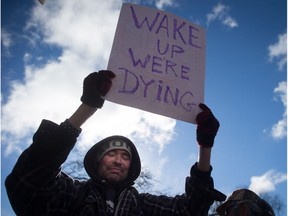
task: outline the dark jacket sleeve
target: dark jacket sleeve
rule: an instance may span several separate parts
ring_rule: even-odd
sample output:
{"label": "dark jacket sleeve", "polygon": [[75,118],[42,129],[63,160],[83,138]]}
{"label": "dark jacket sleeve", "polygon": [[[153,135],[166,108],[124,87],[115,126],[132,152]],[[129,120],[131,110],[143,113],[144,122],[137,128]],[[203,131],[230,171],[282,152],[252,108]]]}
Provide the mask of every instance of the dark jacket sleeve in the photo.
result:
{"label": "dark jacket sleeve", "polygon": [[203,172],[197,169],[197,163],[196,163],[191,167],[190,176],[191,177],[187,177],[186,182],[185,188],[186,194],[188,198],[188,211],[193,215],[205,216],[207,215],[211,205],[212,205],[214,201],[224,201],[227,197],[222,193],[214,188],[214,184],[213,179],[211,176],[212,167],[211,166],[210,171],[206,172]]}
{"label": "dark jacket sleeve", "polygon": [[73,194],[73,188],[71,186],[75,181],[60,171],[61,166],[67,158],[70,152],[75,145],[78,134],[72,133],[67,128],[63,122],[60,126],[48,120],[43,120],[33,137],[33,143],[20,156],[10,175],[6,179],[5,184],[8,196],[13,209],[17,215],[31,215],[31,213],[41,215],[39,211],[44,211],[45,208],[51,208],[47,202],[52,200],[53,197],[60,193],[59,188],[66,188],[65,193]]}
{"label": "dark jacket sleeve", "polygon": [[174,197],[163,196],[159,196],[148,194],[140,194],[140,201],[142,208],[143,212],[147,215],[168,216],[181,216],[185,215],[194,216],[207,216],[211,205],[213,204],[214,200],[225,200],[226,196],[220,192],[214,189],[212,176],[210,176],[212,170],[212,166],[209,172],[202,172],[197,169],[197,163],[192,166],[190,173],[190,176],[186,178],[185,193]]}

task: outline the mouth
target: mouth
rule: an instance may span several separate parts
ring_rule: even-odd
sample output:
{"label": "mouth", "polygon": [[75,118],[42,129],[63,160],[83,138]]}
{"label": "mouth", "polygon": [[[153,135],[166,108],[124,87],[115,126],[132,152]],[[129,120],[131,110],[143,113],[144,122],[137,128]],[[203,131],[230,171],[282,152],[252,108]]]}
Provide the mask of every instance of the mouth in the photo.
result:
{"label": "mouth", "polygon": [[112,167],[108,170],[112,173],[122,173],[122,169],[117,167]]}

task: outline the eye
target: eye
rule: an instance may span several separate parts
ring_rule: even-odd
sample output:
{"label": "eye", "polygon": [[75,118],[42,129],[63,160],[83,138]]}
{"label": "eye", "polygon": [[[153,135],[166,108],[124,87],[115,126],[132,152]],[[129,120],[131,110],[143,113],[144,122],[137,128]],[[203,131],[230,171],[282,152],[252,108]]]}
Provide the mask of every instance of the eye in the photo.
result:
{"label": "eye", "polygon": [[123,153],[122,155],[122,159],[125,160],[130,160],[130,155],[127,153]]}
{"label": "eye", "polygon": [[116,155],[116,154],[115,150],[110,150],[112,151],[107,152],[107,155],[110,157],[112,157]]}

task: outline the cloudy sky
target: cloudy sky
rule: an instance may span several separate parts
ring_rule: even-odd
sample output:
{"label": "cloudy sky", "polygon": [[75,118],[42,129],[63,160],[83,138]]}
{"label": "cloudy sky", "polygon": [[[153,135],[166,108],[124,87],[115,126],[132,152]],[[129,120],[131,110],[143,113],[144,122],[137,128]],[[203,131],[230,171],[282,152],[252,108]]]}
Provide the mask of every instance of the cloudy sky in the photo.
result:
{"label": "cloudy sky", "polygon": [[[6,216],[14,215],[8,202],[3,183],[16,161],[20,153],[30,144],[33,133],[44,118],[59,123],[68,118],[79,105],[82,92],[82,80],[91,72],[106,69],[110,53],[121,6],[124,1],[163,10],[181,17],[206,29],[206,63],[205,102],[213,111],[220,122],[221,126],[216,139],[212,157],[213,175],[216,188],[228,195],[237,187],[248,187],[258,193],[266,192],[277,194],[287,204],[287,167],[286,163],[287,149],[286,141],[287,121],[287,84],[286,79],[287,59],[286,0],[274,1],[270,0],[256,1],[232,1],[168,0],[139,0],[131,1],[109,0],[105,1],[95,0],[47,0],[43,6],[37,0],[28,2],[12,0],[3,0],[1,10],[2,15],[1,38],[2,57],[1,68],[1,160],[1,185],[2,213]],[[197,159],[197,147],[195,135],[195,125],[120,105],[106,101],[104,107],[95,114],[83,127],[83,131],[78,141],[77,149],[84,152],[98,140],[109,135],[120,134],[130,137],[136,142],[141,156],[143,165],[152,172],[158,183],[157,188],[168,190],[170,194],[182,193],[184,189],[184,181],[189,172],[190,167]]]}

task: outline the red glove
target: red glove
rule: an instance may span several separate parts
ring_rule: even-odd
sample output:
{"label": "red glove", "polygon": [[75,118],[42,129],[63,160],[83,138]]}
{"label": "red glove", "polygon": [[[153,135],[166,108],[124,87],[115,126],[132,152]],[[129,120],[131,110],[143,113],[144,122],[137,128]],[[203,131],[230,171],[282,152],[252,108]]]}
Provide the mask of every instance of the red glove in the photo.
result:
{"label": "red glove", "polygon": [[199,106],[203,111],[198,114],[196,118],[197,128],[196,132],[197,134],[197,141],[199,145],[205,147],[209,148],[213,147],[214,141],[214,139],[216,135],[220,125],[218,121],[215,117],[211,111],[209,107],[208,107],[204,104],[200,103]]}
{"label": "red glove", "polygon": [[89,106],[97,108],[101,108],[103,105],[105,100],[100,96],[105,96],[110,89],[112,85],[112,83],[111,79],[113,79],[116,75],[111,71],[106,70],[102,70],[98,72],[94,72],[90,74],[84,79],[83,86],[83,93],[81,97],[81,101],[85,104],[89,105]]}

